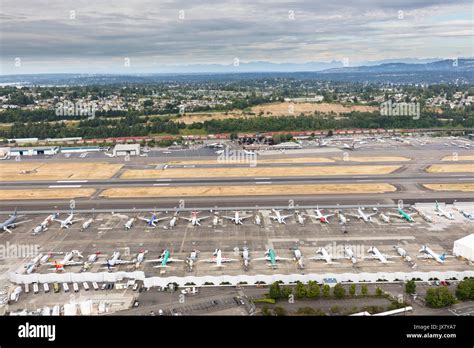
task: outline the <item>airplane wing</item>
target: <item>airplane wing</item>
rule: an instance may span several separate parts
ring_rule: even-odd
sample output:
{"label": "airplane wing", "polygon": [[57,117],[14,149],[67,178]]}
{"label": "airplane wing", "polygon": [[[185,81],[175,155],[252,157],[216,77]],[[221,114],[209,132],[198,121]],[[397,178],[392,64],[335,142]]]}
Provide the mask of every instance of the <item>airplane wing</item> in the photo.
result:
{"label": "airplane wing", "polygon": [[275,216],[269,215],[269,217],[275,220],[278,219],[277,216]]}
{"label": "airplane wing", "polygon": [[31,221],[31,219],[27,220],[24,220],[19,222],[15,222],[8,225],[7,227],[14,225],[18,225],[23,223]]}
{"label": "airplane wing", "polygon": [[158,218],[154,220],[155,223],[158,222],[168,219],[170,219],[170,217],[161,217],[163,218]]}
{"label": "airplane wing", "polygon": [[391,213],[389,213],[386,215],[400,218],[403,218],[403,216],[399,214]]}
{"label": "airplane wing", "polygon": [[268,257],[263,257],[261,258],[255,258],[252,260],[257,261],[268,261],[271,259]]}
{"label": "airplane wing", "polygon": [[374,215],[378,214],[376,211],[375,213],[367,214],[365,215],[368,217],[374,216]]}
{"label": "airplane wing", "polygon": [[429,254],[420,254],[422,255],[417,255],[417,258],[427,259],[432,258],[434,257]]}
{"label": "airplane wing", "polygon": [[168,262],[184,262],[184,260],[176,259],[170,257],[169,259],[168,257]]}
{"label": "airplane wing", "polygon": [[277,256],[276,255],[275,260],[280,261],[293,261],[293,258],[286,258]]}
{"label": "airplane wing", "polygon": [[307,258],[310,260],[321,260],[325,261],[327,259],[322,256],[314,256],[312,257]]}
{"label": "airplane wing", "polygon": [[143,221],[148,222],[149,220],[149,219],[142,217],[137,217],[138,219]]}
{"label": "airplane wing", "polygon": [[254,215],[246,215],[248,216],[243,216],[239,218],[242,220],[252,217]]}
{"label": "airplane wing", "polygon": [[72,223],[84,220],[84,218],[80,218],[80,219],[71,220],[70,223]]}
{"label": "airplane wing", "polygon": [[69,266],[82,265],[85,263],[82,261],[69,261],[65,263],[64,266]]}
{"label": "airplane wing", "polygon": [[288,218],[294,215],[292,214],[288,215],[281,215],[281,218],[284,219]]}
{"label": "airplane wing", "polygon": [[324,216],[326,218],[328,218],[336,215],[334,214],[329,214]]}
{"label": "airplane wing", "polygon": [[221,262],[234,262],[239,260],[231,258],[223,257],[221,258]]}
{"label": "airplane wing", "polygon": [[199,217],[198,220],[203,220],[208,218],[211,216],[206,216],[202,217]]}
{"label": "airplane wing", "polygon": [[233,220],[234,218],[235,217],[224,216],[222,217],[230,220]]}
{"label": "airplane wing", "polygon": [[213,262],[216,262],[216,258],[215,257],[213,258],[200,260],[198,261],[211,263]]}
{"label": "airplane wing", "polygon": [[189,221],[189,222],[192,221],[192,218],[182,217],[180,216],[179,218]]}
{"label": "airplane wing", "polygon": [[349,213],[345,215],[353,217],[357,218],[361,218],[361,216],[359,215]]}

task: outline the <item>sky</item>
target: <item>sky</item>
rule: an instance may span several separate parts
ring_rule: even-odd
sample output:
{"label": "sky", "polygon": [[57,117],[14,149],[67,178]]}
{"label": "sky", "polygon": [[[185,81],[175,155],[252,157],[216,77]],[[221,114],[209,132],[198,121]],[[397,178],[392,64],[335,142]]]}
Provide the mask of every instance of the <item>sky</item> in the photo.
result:
{"label": "sky", "polygon": [[359,0],[346,1],[334,0],[279,1],[257,0],[184,1],[104,0],[89,1],[75,0],[2,0],[0,7],[0,74],[60,73],[149,73],[175,70],[179,73],[180,67],[213,64],[231,65],[237,69],[247,62],[296,63],[345,61],[354,66],[361,62],[403,58],[450,58],[474,56],[473,4],[472,0],[383,0],[379,1]]}

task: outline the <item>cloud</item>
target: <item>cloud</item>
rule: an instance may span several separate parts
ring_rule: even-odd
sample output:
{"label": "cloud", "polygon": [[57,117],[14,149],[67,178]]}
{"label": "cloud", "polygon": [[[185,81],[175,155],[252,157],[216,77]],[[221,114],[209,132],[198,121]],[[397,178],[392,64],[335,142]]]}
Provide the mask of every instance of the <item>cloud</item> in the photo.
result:
{"label": "cloud", "polygon": [[[25,0],[19,5],[17,0],[3,0],[0,15],[3,24],[0,37],[2,52],[1,65],[2,73],[20,73],[69,71],[94,72],[153,72],[161,65],[178,64],[231,64],[235,56],[244,61],[264,60],[276,62],[296,62],[339,60],[348,56],[353,61],[388,59],[400,57],[447,57],[472,55],[472,20],[469,16],[472,6],[471,2],[462,0],[446,2],[435,0],[359,1],[350,3],[340,0],[325,3],[318,1],[192,1],[117,1]],[[15,58],[21,58],[21,67],[14,67]],[[123,63],[125,58],[130,58],[131,66],[126,68]]]}

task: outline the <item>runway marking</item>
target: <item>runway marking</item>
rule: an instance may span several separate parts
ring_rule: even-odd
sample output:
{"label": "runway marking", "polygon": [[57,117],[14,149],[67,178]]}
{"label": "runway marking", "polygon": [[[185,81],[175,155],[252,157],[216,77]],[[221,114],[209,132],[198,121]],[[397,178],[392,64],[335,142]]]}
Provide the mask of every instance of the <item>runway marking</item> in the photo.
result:
{"label": "runway marking", "polygon": [[255,180],[268,180],[271,178],[269,177],[256,177]]}
{"label": "runway marking", "polygon": [[158,179],[155,181],[160,182],[166,182],[164,181],[169,182],[173,180],[171,179]]}
{"label": "runway marking", "polygon": [[473,178],[458,178],[459,181],[463,180],[468,181],[473,180]]}
{"label": "runway marking", "polygon": [[361,180],[356,180],[356,182],[372,182],[375,180],[369,179],[365,179]]}
{"label": "runway marking", "polygon": [[83,185],[50,185],[49,188],[79,188]]}
{"label": "runway marking", "polygon": [[86,183],[89,181],[87,180],[66,180],[62,181],[57,181],[57,183]]}
{"label": "runway marking", "polygon": [[153,184],[153,186],[167,186],[171,185],[166,183],[163,183],[159,184]]}
{"label": "runway marking", "polygon": [[[356,237],[332,237],[310,238],[306,238],[303,240],[310,241],[333,241],[338,240],[340,241],[359,240],[413,240],[417,239],[413,236],[382,236],[378,237],[366,236],[360,236]],[[269,242],[294,242],[296,238],[282,238],[280,239],[268,239]]]}
{"label": "runway marking", "polygon": [[268,182],[255,182],[255,184],[272,184],[272,182],[270,181]]}

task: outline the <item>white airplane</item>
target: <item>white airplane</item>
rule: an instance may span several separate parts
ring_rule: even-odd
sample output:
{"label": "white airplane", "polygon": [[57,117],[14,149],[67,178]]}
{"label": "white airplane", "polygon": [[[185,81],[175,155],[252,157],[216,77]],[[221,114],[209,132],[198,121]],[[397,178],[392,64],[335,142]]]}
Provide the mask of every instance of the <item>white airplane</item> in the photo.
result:
{"label": "white airplane", "polygon": [[250,259],[250,252],[248,247],[246,246],[244,246],[242,255],[243,261],[244,270],[247,271],[249,267]]}
{"label": "white airplane", "polygon": [[215,228],[218,226],[220,219],[219,220],[219,215],[216,213],[213,218],[212,226]]}
{"label": "white airplane", "polygon": [[219,143],[209,143],[211,144],[207,144],[206,147],[213,148],[223,148],[224,146],[223,144]]}
{"label": "white airplane", "polygon": [[176,226],[178,218],[178,216],[176,212],[170,220],[169,223],[169,228],[171,229]]}
{"label": "white airplane", "polygon": [[22,217],[25,215],[17,215],[17,213],[16,208],[14,212],[14,213],[8,216],[10,217],[2,223],[0,223],[0,229],[7,232],[11,234],[13,232],[9,229],[11,228],[12,229],[16,227],[18,225],[29,221],[31,220],[26,220],[19,222],[15,221],[20,217]]}
{"label": "white airplane", "polygon": [[359,207],[357,211],[357,215],[355,214],[347,214],[349,215],[357,218],[364,221],[365,222],[371,223],[372,222],[372,218],[371,217],[377,214],[377,212],[370,214],[365,214],[363,211],[364,208],[360,207]]}
{"label": "white airplane", "polygon": [[39,254],[24,266],[26,270],[25,272],[28,274],[30,274],[37,268],[40,263],[41,259],[43,258],[43,254]]}
{"label": "white airplane", "polygon": [[339,220],[339,224],[342,225],[346,225],[350,220],[346,218],[344,214],[340,211],[338,211],[337,215]]}
{"label": "white airplane", "polygon": [[133,217],[126,221],[125,225],[124,223],[124,228],[128,230],[130,230],[132,228],[136,218]]}
{"label": "white airplane", "polygon": [[[410,257],[406,251],[406,250],[401,247],[397,245],[395,245],[394,248],[400,257],[402,257],[402,259],[408,262],[412,262],[412,258]],[[411,267],[415,268],[416,266],[416,264],[412,264],[414,265]]]}
{"label": "white airplane", "polygon": [[302,254],[301,250],[297,247],[296,247],[292,249],[294,257],[294,262],[295,260],[297,264],[300,269],[304,269],[303,255]]}
{"label": "white airplane", "polygon": [[295,213],[297,222],[301,225],[304,226],[305,221],[305,217],[301,214],[299,213],[301,212],[297,211]]}
{"label": "white airplane", "polygon": [[276,268],[277,266],[277,261],[290,261],[293,259],[289,258],[278,257],[273,249],[267,249],[267,250],[264,255],[266,256],[262,258],[256,258],[253,260],[257,261],[261,261],[263,260],[271,262],[268,265],[273,268]]}
{"label": "white airplane", "polygon": [[316,251],[316,256],[308,258],[311,260],[317,260],[315,261],[321,260],[325,261],[328,264],[336,264],[339,262],[334,262],[333,259],[337,259],[338,258],[333,258],[323,246],[322,248],[318,248]]}
{"label": "white airplane", "polygon": [[224,150],[217,150],[219,151],[215,151],[215,154],[220,155],[224,153],[226,151]]}
{"label": "white airplane", "polygon": [[193,270],[193,266],[196,261],[198,257],[199,251],[197,250],[192,250],[189,257],[185,260],[188,266],[188,270],[191,272]]}
{"label": "white airplane", "polygon": [[8,160],[10,157],[11,156],[7,154],[5,155],[4,156],[0,158],[0,160]]}
{"label": "white airplane", "polygon": [[166,217],[158,218],[156,214],[152,212],[152,216],[150,218],[138,217],[138,219],[146,222],[148,226],[156,227],[156,223],[168,219],[168,217]]}
{"label": "white airplane", "polygon": [[62,220],[55,218],[52,220],[60,223],[60,228],[68,228],[75,222],[83,220],[84,219],[78,219],[74,220],[74,212],[71,208],[71,211],[68,217],[64,220]]}
{"label": "white airplane", "polygon": [[445,258],[446,260],[447,255],[444,253],[440,255],[431,250],[427,245],[423,245],[419,251],[420,252],[423,254],[421,255],[416,256],[419,258],[431,258],[442,264],[445,263]]}
{"label": "white airplane", "polygon": [[56,271],[63,271],[65,266],[69,266],[82,265],[83,263],[84,262],[80,262],[72,261],[73,257],[76,257],[83,258],[82,254],[77,250],[72,250],[71,252],[67,252],[61,261],[58,262],[56,261],[48,263],[49,265],[54,264]]}
{"label": "white airplane", "polygon": [[258,226],[261,226],[262,225],[262,221],[259,213],[257,212],[254,219],[254,223]]}
{"label": "white airplane", "polygon": [[345,258],[351,260],[352,264],[354,264],[354,266],[357,262],[357,260],[351,247],[346,245],[344,248],[344,252],[346,256]]}
{"label": "white airplane", "polygon": [[214,267],[223,267],[224,265],[223,263],[229,262],[233,262],[238,261],[237,259],[227,258],[229,257],[222,256],[222,252],[220,249],[216,249],[214,253],[213,252],[213,257],[209,259],[201,260],[204,262],[212,263],[216,263],[216,265],[211,266]]}
{"label": "white airplane", "polygon": [[371,246],[368,250],[368,253],[372,254],[369,256],[364,256],[364,259],[377,259],[381,262],[380,263],[386,264],[389,263],[393,263],[392,261],[388,261],[389,258],[393,258],[393,256],[382,254],[375,246]]}
{"label": "white airplane", "polygon": [[33,235],[35,235],[48,230],[48,228],[50,224],[57,216],[57,214],[50,214],[50,215],[46,217],[43,221],[32,230]]}
{"label": "white airplane", "polygon": [[135,259],[135,268],[139,268],[142,262],[143,262],[145,258],[145,254],[149,253],[148,252],[148,250],[141,249],[138,253]]}
{"label": "white airplane", "polygon": [[272,209],[272,210],[275,214],[275,216],[270,215],[269,217],[274,221],[276,221],[281,224],[286,224],[285,219],[292,216],[292,214],[286,215],[281,215],[279,210]]}
{"label": "white airplane", "polygon": [[224,216],[223,217],[233,222],[237,225],[242,225],[244,220],[252,216],[252,215],[241,216],[239,211],[235,211],[235,213],[234,217]]}
{"label": "white airplane", "polygon": [[453,214],[444,210],[442,207],[440,207],[438,202],[436,200],[435,211],[438,216],[443,216],[450,220],[454,220]]}
{"label": "white airplane", "polygon": [[110,158],[114,158],[117,157],[113,154],[110,154],[106,152],[104,152],[104,156],[105,155]]}
{"label": "white airplane", "polygon": [[81,231],[83,231],[87,229],[92,223],[93,222],[93,218],[89,218],[91,219],[86,220],[83,224],[81,228]]}
{"label": "white airplane", "polygon": [[100,254],[100,252],[97,252],[88,256],[87,261],[84,262],[83,267],[81,271],[84,272],[88,270],[89,270],[92,265],[92,264],[96,262]]}
{"label": "white airplane", "polygon": [[333,216],[336,214],[331,214],[323,215],[319,209],[319,207],[318,207],[314,210],[316,213],[316,215],[309,215],[309,216],[314,218],[318,220],[322,223],[324,223],[328,224],[329,222],[329,217]]}
{"label": "white airplane", "polygon": [[204,219],[209,218],[209,216],[199,217],[198,216],[199,212],[191,212],[191,216],[190,218],[184,217],[179,217],[181,218],[190,222],[191,222],[192,226],[197,226],[195,225],[201,226],[200,221]]}
{"label": "white airplane", "polygon": [[383,222],[387,223],[391,223],[390,219],[391,218],[383,213],[380,213],[379,216],[382,220]]}
{"label": "white airplane", "polygon": [[109,271],[117,265],[128,264],[134,263],[134,261],[126,261],[121,259],[120,256],[121,256],[119,251],[115,251],[110,259],[106,260],[103,264],[105,264]]}
{"label": "white airplane", "polygon": [[420,210],[415,207],[413,207],[420,217],[424,220],[433,224],[434,220],[432,217],[421,210]]}

